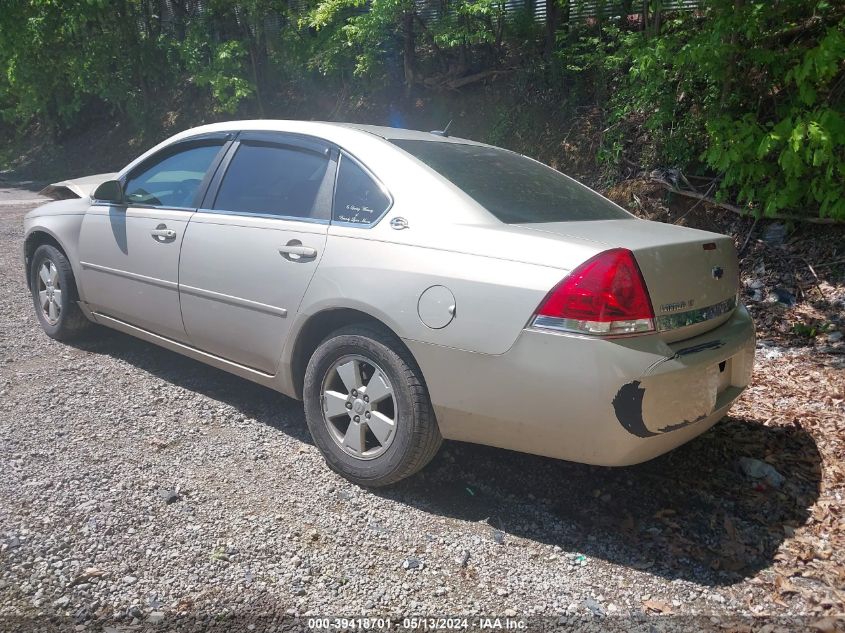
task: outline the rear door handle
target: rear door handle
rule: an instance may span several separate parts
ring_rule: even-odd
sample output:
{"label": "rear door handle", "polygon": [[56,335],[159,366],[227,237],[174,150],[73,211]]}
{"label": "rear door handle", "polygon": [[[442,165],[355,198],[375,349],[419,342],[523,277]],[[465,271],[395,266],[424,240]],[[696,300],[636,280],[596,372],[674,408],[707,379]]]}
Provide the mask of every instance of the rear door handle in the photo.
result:
{"label": "rear door handle", "polygon": [[288,257],[288,259],[295,260],[302,258],[314,258],[317,254],[317,249],[310,247],[301,245],[301,243],[292,243],[279,248],[279,253]]}

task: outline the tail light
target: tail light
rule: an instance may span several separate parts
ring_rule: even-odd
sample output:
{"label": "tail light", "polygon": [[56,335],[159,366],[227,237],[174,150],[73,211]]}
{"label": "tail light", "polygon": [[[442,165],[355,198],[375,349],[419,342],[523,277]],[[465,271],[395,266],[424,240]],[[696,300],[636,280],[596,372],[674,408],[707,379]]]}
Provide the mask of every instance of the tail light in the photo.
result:
{"label": "tail light", "polygon": [[625,335],[654,331],[654,314],[645,281],[633,255],[629,250],[620,248],[600,253],[576,268],[555,287],[546,297],[533,318],[532,325],[539,328],[601,336]]}

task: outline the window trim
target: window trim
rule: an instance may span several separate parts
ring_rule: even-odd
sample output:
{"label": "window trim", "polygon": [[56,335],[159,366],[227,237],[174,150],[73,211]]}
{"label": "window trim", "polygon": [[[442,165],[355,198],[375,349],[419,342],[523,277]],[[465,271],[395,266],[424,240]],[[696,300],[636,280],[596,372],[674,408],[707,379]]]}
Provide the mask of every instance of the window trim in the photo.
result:
{"label": "window trim", "polygon": [[302,151],[307,151],[318,154],[328,155],[333,147],[329,142],[318,137],[313,137],[289,132],[275,131],[267,131],[248,130],[239,132],[237,139],[238,143],[243,141],[278,146],[284,146],[296,149]]}
{"label": "window trim", "polygon": [[[351,227],[363,229],[372,229],[388,214],[395,204],[395,200],[390,190],[386,187],[381,179],[377,177],[371,169],[356,157],[340,147],[340,155],[338,159],[334,181],[331,208],[331,226]],[[388,204],[384,211],[375,219],[369,223],[359,223],[334,220],[335,201],[337,194],[339,176],[342,163],[345,158],[347,158],[354,162],[368,176],[376,183],[388,199]]]}
{"label": "window trim", "polygon": [[222,141],[217,153],[207,169],[194,197],[193,206],[183,207],[142,203],[135,203],[128,200],[124,200],[123,208],[130,208],[195,212],[203,199],[209,185],[221,162],[231,148],[235,134],[231,132],[221,132],[219,133],[205,133],[181,139],[163,148],[137,165],[130,171],[124,174],[117,179],[124,193],[127,182],[137,173],[182,151],[205,145],[210,141]]}
{"label": "window trim", "polygon": [[[241,131],[231,144],[226,154],[217,166],[216,170],[204,194],[196,211],[203,214],[212,215],[252,217],[266,219],[301,222],[315,224],[330,224],[334,197],[334,190],[339,162],[332,145],[323,139],[284,132],[264,131]],[[295,216],[291,216],[258,212],[238,211],[211,208],[214,204],[219,193],[226,175],[242,141],[252,144],[290,149],[325,156],[328,162],[327,170],[319,189],[326,186],[327,179],[331,182],[331,198],[328,218]],[[329,173],[334,169],[334,175]]]}

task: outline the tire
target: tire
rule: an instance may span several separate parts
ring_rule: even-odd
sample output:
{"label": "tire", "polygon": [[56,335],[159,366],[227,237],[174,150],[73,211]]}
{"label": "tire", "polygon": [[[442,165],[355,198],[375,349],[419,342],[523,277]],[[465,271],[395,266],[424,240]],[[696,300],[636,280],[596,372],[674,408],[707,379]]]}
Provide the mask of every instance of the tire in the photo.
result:
{"label": "tire", "polygon": [[37,319],[47,335],[56,340],[65,341],[78,337],[86,331],[92,324],[85,316],[77,304],[78,294],[71,266],[64,254],[54,246],[46,244],[38,247],[32,257],[29,273],[30,277],[30,287]]}
{"label": "tire", "polygon": [[[428,393],[417,364],[395,335],[385,328],[375,325],[364,324],[344,327],[334,332],[319,345],[310,359],[305,374],[303,394],[307,424],[313,439],[331,469],[354,483],[369,487],[387,486],[413,474],[422,468],[434,457],[442,441]],[[360,382],[356,397],[346,384]],[[392,419],[392,426],[384,421]],[[357,363],[357,379],[354,369]]]}

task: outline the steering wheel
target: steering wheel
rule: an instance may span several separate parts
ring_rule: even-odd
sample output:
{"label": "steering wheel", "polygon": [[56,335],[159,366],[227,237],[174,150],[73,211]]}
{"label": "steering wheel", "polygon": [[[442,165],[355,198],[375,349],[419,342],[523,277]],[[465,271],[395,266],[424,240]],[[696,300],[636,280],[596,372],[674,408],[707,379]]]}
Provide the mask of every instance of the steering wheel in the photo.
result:
{"label": "steering wheel", "polygon": [[192,206],[193,198],[201,182],[199,179],[189,179],[179,182],[173,192],[174,205],[183,206]]}

